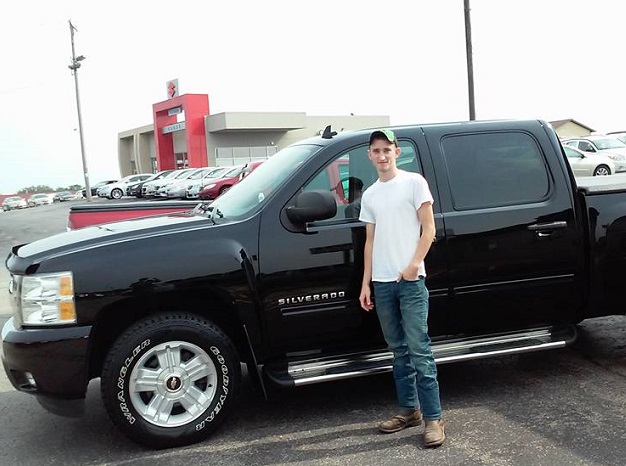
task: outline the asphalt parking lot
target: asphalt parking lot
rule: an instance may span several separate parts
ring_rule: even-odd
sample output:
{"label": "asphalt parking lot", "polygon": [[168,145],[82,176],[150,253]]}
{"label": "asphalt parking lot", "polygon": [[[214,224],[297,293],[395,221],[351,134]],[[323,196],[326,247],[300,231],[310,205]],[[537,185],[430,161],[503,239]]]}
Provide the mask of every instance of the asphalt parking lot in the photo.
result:
{"label": "asphalt parking lot", "polygon": [[[587,320],[579,326],[579,340],[570,347],[560,350],[440,366],[440,382],[448,435],[446,445],[434,450],[423,450],[420,442],[421,426],[390,435],[377,434],[375,423],[394,412],[394,387],[389,374],[276,392],[266,402],[245,376],[239,407],[211,438],[200,444],[171,450],[153,451],[132,443],[118,433],[109,420],[99,398],[99,383],[96,379],[89,386],[85,416],[77,419],[61,418],[48,413],[31,396],[14,391],[2,372],[0,379],[0,464],[74,465],[180,465],[192,463],[235,465],[395,465],[421,462],[448,465],[622,465],[626,458],[626,316]],[[4,259],[11,246],[64,231],[69,204],[63,203],[0,214],[0,253]],[[3,267],[0,271],[0,324],[9,318],[6,293],[8,275]]]}

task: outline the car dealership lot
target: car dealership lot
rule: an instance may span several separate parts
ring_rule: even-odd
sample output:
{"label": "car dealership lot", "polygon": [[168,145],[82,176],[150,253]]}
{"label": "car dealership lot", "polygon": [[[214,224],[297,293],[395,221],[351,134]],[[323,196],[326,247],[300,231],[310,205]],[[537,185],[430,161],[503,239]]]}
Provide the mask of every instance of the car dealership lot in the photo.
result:
{"label": "car dealership lot", "polygon": [[[421,427],[390,435],[379,435],[374,424],[394,411],[394,387],[389,374],[272,393],[271,401],[265,402],[246,376],[242,394],[242,403],[227,421],[209,440],[193,446],[158,452],[146,449],[127,440],[109,422],[99,397],[99,382],[94,381],[90,384],[85,416],[77,419],[60,418],[44,411],[32,397],[13,391],[2,371],[0,380],[0,464],[145,464],[180,465],[192,462],[231,465],[258,464],[353,465],[394,465],[406,462],[428,461],[440,464],[591,465],[621,465],[626,455],[626,434],[623,427],[626,413],[626,317],[583,321],[578,342],[569,349],[440,366],[441,393],[448,425],[446,445],[434,451],[422,450],[418,437]],[[70,202],[3,213],[0,219],[0,253],[4,259],[12,246],[64,231]],[[6,291],[8,275],[3,267],[0,271],[0,322],[9,318]]]}

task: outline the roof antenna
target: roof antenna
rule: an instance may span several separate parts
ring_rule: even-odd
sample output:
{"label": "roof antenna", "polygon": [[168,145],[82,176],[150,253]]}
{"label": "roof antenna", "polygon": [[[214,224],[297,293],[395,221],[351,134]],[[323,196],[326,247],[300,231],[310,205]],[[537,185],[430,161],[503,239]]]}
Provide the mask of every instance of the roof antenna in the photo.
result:
{"label": "roof antenna", "polygon": [[332,137],[337,135],[337,132],[335,131],[331,131],[331,125],[328,125],[324,130],[321,136],[324,139],[332,139]]}

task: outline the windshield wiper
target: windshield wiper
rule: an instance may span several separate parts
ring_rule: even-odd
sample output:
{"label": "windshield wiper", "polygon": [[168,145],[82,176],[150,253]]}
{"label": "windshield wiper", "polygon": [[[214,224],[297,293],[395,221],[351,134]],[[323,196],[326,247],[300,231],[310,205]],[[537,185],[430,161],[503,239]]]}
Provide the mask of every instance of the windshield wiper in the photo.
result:
{"label": "windshield wiper", "polygon": [[208,219],[212,219],[216,216],[220,218],[224,217],[223,213],[217,208],[207,203],[201,203],[203,204],[199,204],[196,208],[197,209],[199,213],[205,214],[206,212]]}

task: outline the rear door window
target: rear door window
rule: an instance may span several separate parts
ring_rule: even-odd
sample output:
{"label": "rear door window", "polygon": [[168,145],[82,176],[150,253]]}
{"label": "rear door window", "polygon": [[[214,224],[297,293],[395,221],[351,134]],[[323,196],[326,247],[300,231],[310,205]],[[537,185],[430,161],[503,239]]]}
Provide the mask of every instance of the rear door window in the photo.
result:
{"label": "rear door window", "polygon": [[442,147],[449,178],[454,210],[463,210],[540,202],[548,196],[550,188],[549,174],[543,155],[534,139],[526,133],[505,132],[488,134],[464,134],[447,137],[442,140]]}

